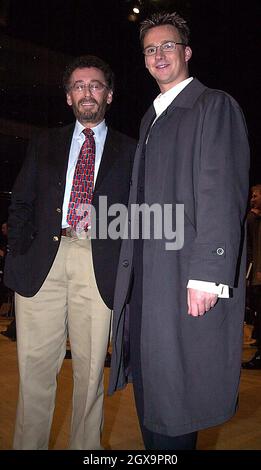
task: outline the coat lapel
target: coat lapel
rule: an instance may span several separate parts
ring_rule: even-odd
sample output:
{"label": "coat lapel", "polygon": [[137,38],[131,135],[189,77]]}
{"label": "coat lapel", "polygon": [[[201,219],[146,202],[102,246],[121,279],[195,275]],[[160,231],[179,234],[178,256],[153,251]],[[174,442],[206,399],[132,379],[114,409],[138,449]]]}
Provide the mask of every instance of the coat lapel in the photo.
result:
{"label": "coat lapel", "polygon": [[140,131],[140,134],[139,145],[142,149],[145,144],[150,131],[150,129],[156,117],[155,109],[154,109],[153,105],[151,105],[144,116],[142,120]]}
{"label": "coat lapel", "polygon": [[177,96],[172,102],[166,110],[166,112],[171,112],[174,107],[177,108],[177,107],[186,108],[192,108],[195,102],[198,98],[207,88],[207,87],[203,85],[200,81],[195,78],[177,95]]}

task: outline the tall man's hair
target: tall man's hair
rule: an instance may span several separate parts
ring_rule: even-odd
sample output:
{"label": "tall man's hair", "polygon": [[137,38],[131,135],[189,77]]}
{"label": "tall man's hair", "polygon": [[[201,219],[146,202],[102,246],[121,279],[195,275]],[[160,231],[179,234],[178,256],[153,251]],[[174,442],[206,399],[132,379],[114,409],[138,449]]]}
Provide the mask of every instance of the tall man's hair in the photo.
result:
{"label": "tall man's hair", "polygon": [[185,19],[175,12],[171,13],[163,12],[155,13],[150,17],[141,22],[140,27],[140,40],[143,48],[144,38],[149,29],[159,26],[166,25],[171,25],[175,27],[178,31],[180,36],[181,41],[188,45],[189,41],[190,32],[189,28]]}

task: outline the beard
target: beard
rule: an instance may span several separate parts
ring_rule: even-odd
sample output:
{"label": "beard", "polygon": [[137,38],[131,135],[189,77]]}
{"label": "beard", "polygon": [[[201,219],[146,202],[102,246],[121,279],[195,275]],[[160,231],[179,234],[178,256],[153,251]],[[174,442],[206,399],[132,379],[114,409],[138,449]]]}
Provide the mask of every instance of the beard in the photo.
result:
{"label": "beard", "polygon": [[[95,99],[88,100],[84,99],[82,99],[76,104],[72,104],[73,111],[77,120],[83,124],[84,123],[98,123],[103,120],[105,113],[107,105],[107,101],[104,100],[100,105]],[[93,109],[86,109],[86,110],[81,107],[81,104],[85,102],[86,103],[92,103],[95,105]]]}

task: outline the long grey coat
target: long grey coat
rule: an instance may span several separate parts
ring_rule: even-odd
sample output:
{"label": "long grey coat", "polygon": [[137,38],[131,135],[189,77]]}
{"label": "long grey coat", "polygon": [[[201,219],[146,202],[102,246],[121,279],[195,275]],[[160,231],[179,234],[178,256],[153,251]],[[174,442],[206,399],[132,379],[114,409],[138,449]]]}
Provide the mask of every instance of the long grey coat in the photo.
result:
{"label": "long grey coat", "polygon": [[[180,435],[222,423],[233,415],[237,406],[242,344],[242,329],[244,314],[245,265],[244,244],[244,222],[248,190],[249,151],[244,117],[236,101],[224,92],[207,88],[195,78],[174,100],[151,128],[146,148],[145,169],[145,202],[149,204],[160,203],[184,204],[185,218],[185,241],[182,250],[166,251],[165,240],[145,240],[143,252],[143,297],[141,343],[141,356],[144,397],[144,426],[153,431],[169,435]],[[128,307],[126,303],[132,270],[133,240],[123,240],[117,277],[114,305],[113,346],[109,393],[123,387],[128,380],[123,363],[124,341],[124,320]],[[187,314],[187,283],[189,279],[208,281],[226,284],[233,287],[233,296],[228,299],[220,299],[214,308],[201,317],[193,317]],[[143,118],[133,171],[129,205],[136,202],[139,164],[143,149],[146,132],[155,114],[152,106]]]}

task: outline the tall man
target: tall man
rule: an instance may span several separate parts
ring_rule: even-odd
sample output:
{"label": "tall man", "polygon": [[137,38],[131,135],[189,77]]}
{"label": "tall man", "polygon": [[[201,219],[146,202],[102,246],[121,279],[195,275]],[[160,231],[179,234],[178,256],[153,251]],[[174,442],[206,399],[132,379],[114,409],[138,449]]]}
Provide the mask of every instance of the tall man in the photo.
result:
{"label": "tall man", "polygon": [[106,196],[108,208],[115,203],[127,204],[135,141],[107,127],[104,118],[105,113],[113,98],[113,74],[109,66],[102,60],[94,56],[83,56],[75,59],[66,69],[63,78],[68,106],[72,107],[76,120],[74,124],[42,133],[32,140],[26,160],[14,186],[9,219],[9,252],[6,260],[5,283],[16,292],[17,341],[20,379],[20,388],[14,442],[14,449],[47,449],[55,402],[56,378],[64,358],[68,331],[71,345],[74,383],[71,433],[69,445],[71,449],[99,449],[103,418],[103,369],[109,338],[115,279],[121,240],[101,239],[97,228],[95,239],[91,239],[95,223],[84,210],[92,204],[96,212],[97,225],[104,221],[99,220],[99,196]]}
{"label": "tall man", "polygon": [[[142,23],[140,32],[146,67],[157,83],[161,92],[143,118],[140,131],[140,138],[134,163],[129,204],[130,210],[129,224],[132,232],[122,245],[115,291],[112,364],[109,392],[121,388],[132,374],[137,411],[146,449],[195,449],[198,430],[224,422],[234,414],[237,405],[244,313],[245,264],[242,254],[245,212],[247,203],[249,154],[246,126],[240,107],[232,97],[222,91],[209,89],[196,79],[189,76],[188,65],[192,52],[189,43],[189,31],[186,22],[177,14],[157,13]],[[149,237],[132,237],[139,217],[134,217],[135,223],[132,227],[133,204],[146,203],[145,209],[160,207],[165,214],[173,215],[177,204],[176,240],[171,240],[170,230],[162,230],[163,235],[153,237],[152,228]],[[229,296],[229,286],[234,292]]]}

